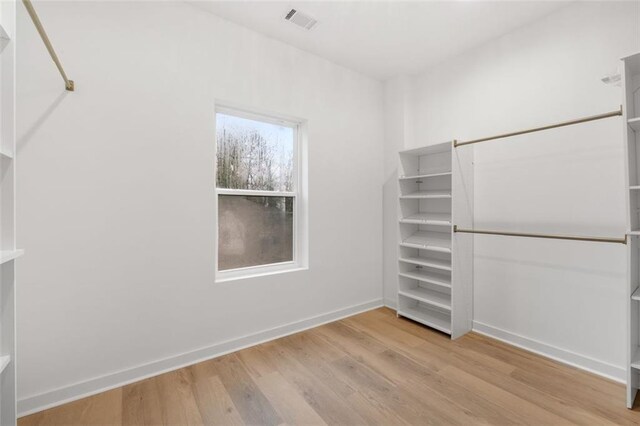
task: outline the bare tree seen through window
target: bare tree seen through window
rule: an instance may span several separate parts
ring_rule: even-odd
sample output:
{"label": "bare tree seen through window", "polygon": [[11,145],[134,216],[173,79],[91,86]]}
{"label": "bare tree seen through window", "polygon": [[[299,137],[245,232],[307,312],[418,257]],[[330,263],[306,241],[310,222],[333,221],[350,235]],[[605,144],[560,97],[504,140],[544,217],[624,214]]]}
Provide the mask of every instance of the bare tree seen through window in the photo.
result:
{"label": "bare tree seen through window", "polygon": [[[293,192],[294,128],[218,113],[216,117],[217,158],[217,187],[235,190],[254,190],[280,192]],[[293,197],[272,196],[219,195],[218,212],[218,248],[218,269],[223,270],[285,262],[293,260]]]}

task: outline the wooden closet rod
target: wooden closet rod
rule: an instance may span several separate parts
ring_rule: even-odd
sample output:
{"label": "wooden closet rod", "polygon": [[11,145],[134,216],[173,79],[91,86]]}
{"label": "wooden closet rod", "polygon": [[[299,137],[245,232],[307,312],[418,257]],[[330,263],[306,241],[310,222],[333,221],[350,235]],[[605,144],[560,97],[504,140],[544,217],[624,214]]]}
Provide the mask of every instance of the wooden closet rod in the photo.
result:
{"label": "wooden closet rod", "polygon": [[66,74],[52,45],[36,12],[30,0],[22,0],[33,22],[45,45],[50,55],[62,77],[65,83],[65,89],[68,91],[74,91],[74,81],[69,79]]}
{"label": "wooden closet rod", "polygon": [[466,229],[460,229],[455,224],[452,231],[459,233],[484,234],[508,236],[526,237],[533,238],[555,239],[596,242],[615,243],[627,244],[627,237],[621,238],[595,237],[571,236],[548,234],[522,233],[499,231],[478,230]]}
{"label": "wooden closet rod", "polygon": [[454,140],[453,146],[456,147],[472,144],[519,135],[545,130],[577,124],[593,121],[616,116],[620,116],[623,114],[622,105],[619,110],[597,115],[577,119],[558,123],[540,127],[534,128],[508,133],[498,135],[474,140],[461,142]]}

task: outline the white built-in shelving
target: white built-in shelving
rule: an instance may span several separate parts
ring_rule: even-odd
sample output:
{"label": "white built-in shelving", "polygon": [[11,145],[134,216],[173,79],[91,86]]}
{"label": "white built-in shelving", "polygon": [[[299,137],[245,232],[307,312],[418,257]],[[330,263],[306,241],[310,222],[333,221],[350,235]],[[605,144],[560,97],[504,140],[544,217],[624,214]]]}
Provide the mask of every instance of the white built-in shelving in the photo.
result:
{"label": "white built-in shelving", "polygon": [[[451,172],[449,171],[444,171],[442,172],[437,172],[425,174],[421,174],[405,176],[402,176],[398,179],[403,180],[419,180],[429,178],[439,177],[446,176],[451,176]],[[415,182],[418,183],[422,183],[420,182]]]}
{"label": "white built-in shelving", "polygon": [[399,315],[451,335],[454,339],[471,330],[472,258],[473,236],[453,233],[453,224],[457,221],[464,226],[472,226],[472,148],[457,152],[449,142],[400,152],[399,194],[398,289],[397,311]]}
{"label": "white built-in shelving", "polygon": [[451,271],[452,269],[450,261],[418,256],[409,256],[405,257],[400,257],[399,260],[400,262],[412,265],[445,271]]}
{"label": "white built-in shelving", "polygon": [[640,347],[635,347],[631,349],[633,354],[630,362],[630,367],[637,370],[640,369]]}
{"label": "white built-in shelving", "polygon": [[0,356],[0,376],[2,373],[9,364],[11,360],[11,357],[7,355],[5,356]]}
{"label": "white built-in shelving", "polygon": [[623,58],[622,92],[623,96],[623,133],[627,170],[626,176],[627,180],[628,220],[627,230],[628,235],[627,314],[627,407],[632,409],[640,384],[640,287],[640,195],[640,53]]}
{"label": "white built-in shelving", "polygon": [[450,192],[444,191],[418,191],[409,193],[400,197],[402,199],[449,199],[452,197]]}
{"label": "white built-in shelving", "polygon": [[0,425],[16,425],[16,370],[15,299],[15,260],[24,253],[16,248],[15,227],[15,102],[15,54],[16,4],[15,0],[0,1]]}
{"label": "white built-in shelving", "polygon": [[449,214],[437,213],[414,213],[400,219],[400,223],[405,223],[422,224],[429,225],[446,226],[450,227],[452,225],[451,221],[451,217]]}
{"label": "white built-in shelving", "polygon": [[9,35],[5,30],[2,23],[0,23],[0,52],[1,54],[11,41],[11,37]]}
{"label": "white built-in shelving", "polygon": [[[451,238],[450,233],[416,230],[416,231],[405,237],[400,242],[401,246],[420,249],[446,253],[451,253]],[[406,222],[400,221],[401,224],[406,224]]]}
{"label": "white built-in shelving", "polygon": [[0,251],[0,265],[13,260],[23,255],[24,254],[24,250],[2,250],[4,251]]}
{"label": "white built-in shelving", "polygon": [[451,334],[451,312],[430,308],[429,306],[410,298],[406,300],[401,299],[405,296],[400,295],[400,301],[402,304],[397,313],[402,316],[413,320],[445,333]]}
{"label": "white built-in shelving", "polygon": [[419,270],[411,271],[399,272],[399,276],[408,278],[417,281],[445,288],[451,288],[451,279],[450,275],[445,274],[439,271],[428,271],[417,269]]}
{"label": "white built-in shelving", "polygon": [[450,311],[451,309],[451,295],[445,292],[435,290],[431,290],[418,285],[417,286],[404,288],[399,290],[399,294],[423,303]]}

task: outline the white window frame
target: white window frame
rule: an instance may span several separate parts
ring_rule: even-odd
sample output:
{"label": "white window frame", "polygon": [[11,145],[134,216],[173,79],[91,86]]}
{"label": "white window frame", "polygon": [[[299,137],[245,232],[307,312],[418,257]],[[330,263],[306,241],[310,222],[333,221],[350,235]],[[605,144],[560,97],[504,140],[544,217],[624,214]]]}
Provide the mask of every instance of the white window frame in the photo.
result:
{"label": "white window frame", "polygon": [[[289,127],[293,129],[294,134],[292,184],[292,191],[284,191],[248,190],[221,188],[217,188],[217,136],[214,137],[215,153],[214,170],[216,239],[215,244],[215,282],[223,282],[235,280],[303,270],[307,269],[307,247],[306,243],[307,227],[307,213],[306,180],[306,123],[302,120],[265,113],[240,107],[217,103],[215,111],[214,121],[217,125],[217,117],[218,113]],[[219,251],[219,233],[218,200],[221,195],[277,197],[288,197],[293,198],[293,248],[291,261],[262,265],[258,265],[224,270],[220,271],[218,266]]]}

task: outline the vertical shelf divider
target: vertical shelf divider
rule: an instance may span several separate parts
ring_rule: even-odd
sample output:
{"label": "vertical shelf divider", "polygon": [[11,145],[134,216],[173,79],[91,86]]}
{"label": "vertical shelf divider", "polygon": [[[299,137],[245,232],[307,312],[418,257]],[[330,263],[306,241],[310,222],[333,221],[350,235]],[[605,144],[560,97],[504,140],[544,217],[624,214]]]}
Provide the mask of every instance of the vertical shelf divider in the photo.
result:
{"label": "vertical shelf divider", "polygon": [[639,249],[640,237],[640,198],[640,171],[639,167],[640,157],[640,150],[638,146],[640,142],[640,128],[637,124],[640,117],[640,52],[622,59],[623,64],[622,69],[623,117],[622,122],[626,172],[626,182],[625,186],[627,203],[627,232],[628,236],[627,253],[628,264],[627,279],[627,298],[626,302],[627,324],[627,408],[633,407],[640,384],[640,300],[633,295],[638,291],[640,280],[640,253]]}
{"label": "vertical shelf divider", "polygon": [[17,425],[16,386],[16,361],[15,292],[16,273],[15,261],[23,252],[16,249],[15,178],[16,174],[15,101],[16,16],[16,0],[0,1],[0,425]]}

